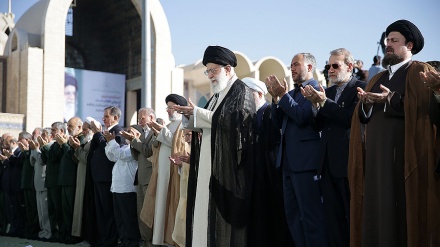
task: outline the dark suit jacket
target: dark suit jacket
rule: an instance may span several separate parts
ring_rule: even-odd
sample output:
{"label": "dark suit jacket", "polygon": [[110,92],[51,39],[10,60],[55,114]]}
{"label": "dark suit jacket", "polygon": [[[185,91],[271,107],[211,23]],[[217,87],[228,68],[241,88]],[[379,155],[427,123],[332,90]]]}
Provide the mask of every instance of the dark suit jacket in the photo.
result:
{"label": "dark suit jacket", "polygon": [[348,156],[351,125],[352,115],[358,101],[357,91],[357,87],[365,88],[366,84],[364,81],[357,80],[354,76],[348,83],[342,92],[337,102],[334,101],[336,93],[337,86],[335,85],[325,90],[327,99],[323,107],[320,108],[316,117],[314,125],[318,131],[322,131],[321,134],[320,150],[319,155],[321,168],[324,163],[324,160],[327,152],[327,154],[330,172],[332,176],[340,178],[347,177]]}
{"label": "dark suit jacket", "polygon": [[[60,162],[60,168],[58,178],[58,185],[63,186],[73,186],[76,184],[77,174],[77,169],[78,161],[74,154],[75,154],[75,150],[67,143],[65,143],[60,147],[62,150],[62,154]],[[77,137],[81,143],[83,142],[84,136],[80,135]]]}
{"label": "dark suit jacket", "polygon": [[[295,94],[295,90],[291,90],[281,98],[277,105],[272,105],[272,112],[276,126],[282,130],[281,137],[281,141],[279,153],[277,159],[277,167],[279,167],[282,161],[282,151],[287,157],[288,165],[291,171],[298,172],[318,169],[319,165],[319,158],[316,154],[316,150],[318,150],[320,137],[319,132],[314,129],[311,124],[313,120],[313,116],[311,102],[303,97],[299,90]],[[309,80],[302,86],[310,85],[319,90],[318,82],[314,80]]]}
{"label": "dark suit jacket", "polygon": [[17,148],[11,157],[9,157],[9,163],[11,168],[10,173],[10,181],[11,191],[13,192],[17,192],[21,191],[21,178],[23,166],[22,162],[20,158],[21,152],[20,148]]}
{"label": "dark suit jacket", "polygon": [[46,172],[45,187],[48,188],[53,188],[58,186],[58,178],[59,170],[60,166],[59,165],[61,157],[61,150],[59,146],[56,142],[51,142],[51,143],[44,145],[41,149],[42,154],[41,159],[42,157],[43,162],[46,166]]}
{"label": "dark suit jacket", "polygon": [[22,189],[31,190],[35,190],[34,183],[34,168],[31,164],[30,159],[30,150],[25,151],[21,152],[20,157],[20,158],[22,165],[21,186]]}
{"label": "dark suit jacket", "polygon": [[[94,182],[112,182],[112,170],[114,163],[107,158],[105,151],[106,141],[104,135],[100,132],[94,134],[91,143],[89,153],[89,157],[88,163],[91,167],[91,172],[92,178]],[[121,136],[119,132],[123,130],[121,126],[115,125],[110,131],[115,137],[115,141],[120,144],[125,142],[125,139]]]}

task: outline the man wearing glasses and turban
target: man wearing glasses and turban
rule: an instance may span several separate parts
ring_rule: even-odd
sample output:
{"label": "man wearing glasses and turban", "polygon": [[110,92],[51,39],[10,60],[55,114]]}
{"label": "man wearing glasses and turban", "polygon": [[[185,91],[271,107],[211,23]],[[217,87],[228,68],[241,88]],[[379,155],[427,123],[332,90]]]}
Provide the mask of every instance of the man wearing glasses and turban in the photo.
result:
{"label": "man wearing glasses and turban", "polygon": [[237,78],[234,69],[237,65],[236,55],[228,49],[220,46],[208,46],[204,53],[203,62],[207,69],[205,73],[211,82],[211,87],[214,94],[204,108],[197,107],[189,99],[190,107],[174,106],[177,111],[185,115],[185,119],[189,120],[187,128],[203,132],[201,144],[197,134],[193,134],[190,170],[188,186],[187,217],[187,228],[186,246],[247,246],[247,228],[249,220],[250,195],[252,174],[253,155],[250,151],[252,147],[253,134],[252,123],[255,116],[256,108],[252,90]]}
{"label": "man wearing glasses and turban", "polygon": [[[350,135],[349,178],[351,195],[350,208],[350,242],[352,246],[440,246],[440,215],[438,211],[440,207],[440,181],[438,175],[434,174],[436,157],[436,127],[432,117],[439,114],[439,105],[434,96],[440,94],[439,89],[429,88],[421,78],[420,74],[434,69],[429,64],[412,60],[412,56],[421,51],[424,45],[424,39],[418,28],[408,20],[398,20],[387,27],[386,32],[387,38],[386,53],[383,60],[388,69],[373,77],[364,90],[358,89],[359,103],[354,113]],[[361,128],[362,123],[366,128]]]}

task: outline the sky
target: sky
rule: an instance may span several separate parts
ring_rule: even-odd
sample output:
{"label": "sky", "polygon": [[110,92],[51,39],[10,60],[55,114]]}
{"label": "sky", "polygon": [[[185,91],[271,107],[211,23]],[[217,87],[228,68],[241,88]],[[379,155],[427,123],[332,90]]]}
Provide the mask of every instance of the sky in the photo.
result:
{"label": "sky", "polygon": [[[377,54],[379,38],[389,24],[400,19],[407,19],[414,23],[421,31],[425,39],[425,48],[412,59],[421,61],[440,60],[440,30],[439,26],[440,0],[372,0],[368,1],[346,0],[335,0],[331,1],[321,0],[302,1],[296,0],[231,0],[213,1],[191,0],[162,0],[161,2],[168,20],[172,41],[172,49],[177,66],[191,64],[201,59],[207,46],[212,45],[219,45],[242,53],[254,62],[268,56],[278,58],[288,67],[292,58],[296,53],[305,52],[311,53],[316,57],[318,69],[322,69],[329,57],[329,51],[343,47],[351,51],[355,59],[364,60],[364,69],[368,69],[371,65],[373,56]],[[24,12],[38,0],[12,0],[12,11],[16,16],[15,23]],[[8,9],[8,0],[0,0],[0,12],[6,13]],[[383,55],[380,49],[378,54]]]}

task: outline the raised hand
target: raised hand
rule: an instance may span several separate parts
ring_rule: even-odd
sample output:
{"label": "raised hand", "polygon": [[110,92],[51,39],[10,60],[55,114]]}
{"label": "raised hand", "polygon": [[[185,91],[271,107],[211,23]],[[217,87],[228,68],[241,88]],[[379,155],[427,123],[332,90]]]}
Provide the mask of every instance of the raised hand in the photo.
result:
{"label": "raised hand", "polygon": [[79,139],[75,137],[70,136],[69,139],[69,144],[72,148],[76,150],[77,149],[79,148],[81,144],[80,143]]}

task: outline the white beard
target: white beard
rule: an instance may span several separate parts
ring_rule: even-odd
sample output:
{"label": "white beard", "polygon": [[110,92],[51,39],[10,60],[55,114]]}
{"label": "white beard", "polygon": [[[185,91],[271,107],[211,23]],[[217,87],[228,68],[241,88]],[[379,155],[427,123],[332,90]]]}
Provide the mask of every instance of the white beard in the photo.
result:
{"label": "white beard", "polygon": [[66,102],[65,104],[64,119],[67,121],[71,119],[71,118],[75,116],[76,112],[76,111],[75,107],[76,108],[74,103],[68,103]]}
{"label": "white beard", "polygon": [[218,82],[215,84],[211,83],[211,87],[213,92],[216,93],[218,93],[224,90],[227,86],[229,80],[226,75],[226,72],[223,70],[222,69],[217,77],[218,78],[213,78]]}
{"label": "white beard", "polygon": [[169,115],[169,121],[173,121],[180,120],[182,116],[183,115],[179,114],[175,111],[170,117]]}
{"label": "white beard", "polygon": [[92,140],[93,136],[93,132],[91,131],[89,132],[88,132],[86,136],[84,138],[84,143],[86,143]]}

